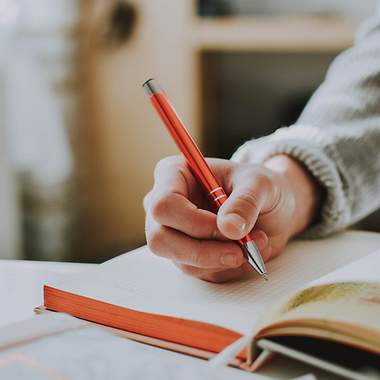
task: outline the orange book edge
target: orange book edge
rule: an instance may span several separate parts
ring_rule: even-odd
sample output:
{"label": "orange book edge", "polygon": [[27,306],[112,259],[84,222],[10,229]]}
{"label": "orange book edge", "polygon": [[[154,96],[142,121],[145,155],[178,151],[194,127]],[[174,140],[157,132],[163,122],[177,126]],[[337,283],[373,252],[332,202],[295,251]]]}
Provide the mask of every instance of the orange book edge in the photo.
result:
{"label": "orange book edge", "polygon": [[[44,305],[47,310],[67,313],[75,317],[111,328],[121,330],[131,334],[130,338],[145,343],[205,358],[209,357],[220,352],[241,337],[241,334],[226,328],[203,322],[138,311],[69,292],[45,285],[44,290]],[[245,362],[247,357],[247,350],[245,349],[237,355],[238,362],[234,365],[239,365],[241,361]],[[205,355],[205,351],[211,353],[211,355]],[[162,344],[158,342],[167,342],[167,344]],[[191,350],[186,350],[187,346]]]}

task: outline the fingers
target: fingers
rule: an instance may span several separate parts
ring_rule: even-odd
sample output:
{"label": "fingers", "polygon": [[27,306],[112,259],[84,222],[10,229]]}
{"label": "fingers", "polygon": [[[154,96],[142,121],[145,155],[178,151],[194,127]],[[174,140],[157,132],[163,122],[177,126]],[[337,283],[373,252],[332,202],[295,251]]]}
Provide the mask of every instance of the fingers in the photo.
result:
{"label": "fingers", "polygon": [[218,229],[216,221],[216,214],[209,211],[201,209],[191,202],[184,196],[178,193],[167,193],[165,190],[162,194],[159,190],[155,190],[155,195],[149,194],[144,200],[146,210],[150,212],[155,221],[164,226],[173,228],[192,237],[200,239],[213,239],[226,240],[226,238],[222,235]]}
{"label": "fingers", "polygon": [[202,239],[226,239],[218,230],[216,222],[216,215],[212,212],[197,207],[189,198],[203,198],[202,190],[187,167],[183,159],[176,157],[170,157],[163,160],[156,166],[155,173],[155,184],[153,190],[144,198],[144,205],[146,212],[151,214],[154,219],[161,225],[173,228],[195,238]]}
{"label": "fingers", "polygon": [[[236,268],[247,262],[240,247],[236,242],[226,241],[204,240],[200,240],[192,238],[176,230],[160,225],[152,218],[148,216],[146,224],[146,233],[148,245],[152,252],[158,255],[172,260],[178,264],[190,266],[203,270],[207,269],[206,273],[211,273],[229,268]],[[266,235],[263,231],[254,231],[252,235],[259,249],[263,251],[268,244],[268,239]]]}
{"label": "fingers", "polygon": [[237,173],[232,180],[233,182],[233,189],[230,195],[219,210],[217,217],[217,225],[222,234],[230,239],[237,240],[242,238],[248,234],[253,228],[260,213],[264,213],[275,207],[278,201],[279,194],[278,190],[269,176],[262,172],[246,171],[242,170]]}
{"label": "fingers", "polygon": [[171,228],[160,225],[151,218],[147,218],[146,235],[148,245],[152,252],[158,255],[172,260],[177,263],[188,265],[200,268],[208,268],[213,269],[218,268],[222,269],[238,267],[244,263],[245,259],[242,251],[237,243],[228,241],[202,240],[195,239]]}
{"label": "fingers", "polygon": [[[255,273],[253,268],[246,262],[238,268],[232,268],[226,269],[222,268],[201,268],[179,263],[174,263],[180,268],[182,272],[193,277],[194,277],[211,282],[220,283],[240,279],[249,273]],[[262,256],[265,262],[269,261],[280,254],[283,250],[286,244],[286,242],[281,235],[269,240],[266,234],[262,231],[253,231],[252,233],[259,248]]]}
{"label": "fingers", "polygon": [[252,268],[246,263],[237,268],[227,269],[229,270],[216,268],[212,269],[204,269],[186,265],[175,263],[180,268],[182,272],[188,275],[207,281],[215,283],[221,283],[235,280],[240,279],[252,271]]}

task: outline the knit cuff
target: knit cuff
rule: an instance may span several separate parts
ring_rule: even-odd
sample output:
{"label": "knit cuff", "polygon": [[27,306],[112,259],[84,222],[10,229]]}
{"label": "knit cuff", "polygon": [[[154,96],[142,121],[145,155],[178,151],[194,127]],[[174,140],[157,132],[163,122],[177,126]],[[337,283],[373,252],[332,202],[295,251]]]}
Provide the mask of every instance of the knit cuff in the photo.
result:
{"label": "knit cuff", "polygon": [[274,134],[254,140],[248,141],[235,152],[231,159],[236,162],[243,162],[262,163],[275,155],[284,154],[289,155],[304,165],[326,191],[326,196],[320,210],[319,218],[319,222],[302,233],[300,237],[314,238],[326,236],[347,226],[349,222],[349,216],[350,212],[348,206],[347,195],[344,190],[344,182],[337,168],[339,159],[336,152],[333,152],[333,147],[319,135],[319,130],[312,127],[302,126],[295,126],[293,127],[280,129]]}

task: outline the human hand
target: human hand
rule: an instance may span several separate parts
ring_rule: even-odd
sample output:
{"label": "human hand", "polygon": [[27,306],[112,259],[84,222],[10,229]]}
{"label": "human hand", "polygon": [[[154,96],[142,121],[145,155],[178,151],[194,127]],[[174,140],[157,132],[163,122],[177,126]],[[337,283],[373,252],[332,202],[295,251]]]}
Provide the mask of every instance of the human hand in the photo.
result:
{"label": "human hand", "polygon": [[239,245],[231,240],[239,240],[250,232],[258,247],[265,262],[280,254],[290,238],[307,227],[313,219],[319,198],[318,186],[308,172],[298,162],[287,156],[274,156],[263,165],[256,165],[248,163],[236,163],[228,160],[216,159],[207,159],[208,164],[229,197],[215,215],[211,201],[197,182],[183,158],[179,156],[169,157],[159,162],[154,173],[154,186],[144,199],[144,206],[146,213],[146,233],[147,243],[152,252],[172,260],[184,273],[213,282],[223,282],[241,277],[251,269],[245,258]]}

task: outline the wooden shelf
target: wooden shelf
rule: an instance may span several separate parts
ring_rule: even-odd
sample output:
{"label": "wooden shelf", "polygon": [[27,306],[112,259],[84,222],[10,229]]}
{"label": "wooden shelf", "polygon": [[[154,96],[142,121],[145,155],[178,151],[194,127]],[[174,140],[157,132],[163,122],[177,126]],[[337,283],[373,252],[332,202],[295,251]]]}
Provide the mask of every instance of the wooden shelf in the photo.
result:
{"label": "wooden shelf", "polygon": [[343,50],[351,45],[358,23],[354,20],[333,17],[311,16],[298,17],[274,16],[259,16],[255,17],[231,17],[210,19],[194,18],[191,36],[194,48],[203,51],[283,51],[303,51],[330,52]]}

